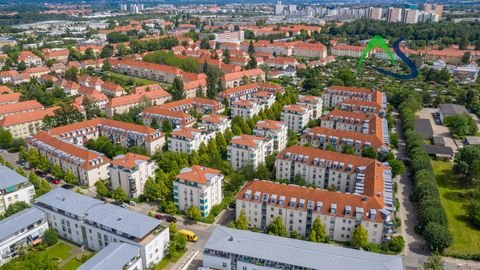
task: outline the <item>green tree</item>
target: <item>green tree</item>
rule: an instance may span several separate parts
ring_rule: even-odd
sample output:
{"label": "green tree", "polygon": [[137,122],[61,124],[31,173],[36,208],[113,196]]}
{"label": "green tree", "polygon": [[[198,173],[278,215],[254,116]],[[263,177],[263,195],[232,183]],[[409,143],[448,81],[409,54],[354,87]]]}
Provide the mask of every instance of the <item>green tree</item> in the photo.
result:
{"label": "green tree", "polygon": [[50,229],[44,232],[43,238],[48,247],[56,244],[58,241],[58,236],[56,231],[52,229]]}
{"label": "green tree", "polygon": [[164,120],[162,124],[162,130],[165,134],[169,135],[173,130],[173,128],[171,122],[168,120]]}
{"label": "green tree", "polygon": [[464,113],[459,115],[453,116],[449,116],[444,119],[444,124],[449,127],[450,132],[454,137],[458,138],[462,138],[465,136],[470,135],[474,135],[477,133],[478,129],[476,121],[468,114]]}
{"label": "green tree", "polygon": [[355,154],[355,150],[354,150],[353,146],[349,145],[345,145],[342,150],[342,153],[346,154],[353,155]]}
{"label": "green tree", "polygon": [[185,98],[185,94],[184,87],[182,80],[178,77],[176,77],[173,82],[172,87],[172,99],[175,100],[180,100]]}
{"label": "green tree", "polygon": [[403,174],[405,171],[405,167],[404,163],[400,160],[394,159],[388,161],[390,166],[392,170],[392,173],[394,177],[398,175]]}
{"label": "green tree", "polygon": [[64,181],[70,184],[76,185],[78,182],[77,178],[71,170],[69,170],[65,173],[64,177]]}
{"label": "green tree", "polygon": [[173,222],[169,224],[169,233],[171,237],[171,239],[173,235],[177,234],[178,230],[176,223],[173,223]]}
{"label": "green tree", "polygon": [[12,135],[8,130],[1,128],[0,129],[0,147],[5,149],[9,148],[13,140],[13,136]]}
{"label": "green tree", "polygon": [[253,54],[255,53],[255,49],[253,44],[253,40],[252,42],[251,40],[248,48],[248,52],[249,54]]}
{"label": "green tree", "polygon": [[80,122],[84,120],[83,114],[78,111],[75,107],[70,104],[62,104],[59,109],[54,111],[54,116],[47,115],[43,120],[45,129],[68,125],[73,123]]}
{"label": "green tree", "polygon": [[25,209],[30,208],[30,206],[27,202],[21,201],[17,201],[17,202],[10,204],[6,209],[3,215],[3,218],[5,218],[15,214]]}
{"label": "green tree", "polygon": [[158,129],[160,128],[156,118],[154,118],[151,120],[150,127],[154,129]]}
{"label": "green tree", "polygon": [[37,168],[42,171],[45,172],[49,171],[51,166],[51,164],[47,158],[47,157],[43,155],[39,155],[39,158]]}
{"label": "green tree", "polygon": [[127,196],[124,190],[120,187],[116,189],[115,189],[112,194],[112,198],[118,203],[123,202],[127,199]]}
{"label": "green tree", "polygon": [[64,76],[66,80],[78,82],[78,69],[76,67],[72,67],[65,71],[65,75]]}
{"label": "green tree", "polygon": [[58,178],[62,178],[63,176],[63,172],[62,168],[58,165],[57,164],[53,164],[51,168],[51,172],[54,177]]}
{"label": "green tree", "polygon": [[104,181],[100,180],[95,183],[95,185],[97,194],[97,198],[102,198],[111,196],[110,195],[110,191],[106,185]]}
{"label": "green tree", "polygon": [[361,153],[362,157],[371,158],[371,159],[375,159],[377,155],[377,153],[374,148],[370,147],[364,147]]}
{"label": "green tree", "polygon": [[467,204],[467,215],[470,220],[474,225],[479,226],[480,226],[480,200],[476,199],[472,200]]}
{"label": "green tree", "polygon": [[27,67],[25,62],[23,61],[19,62],[18,65],[17,70],[20,71],[25,71]]}
{"label": "green tree", "polygon": [[326,148],[325,149],[325,150],[333,152],[336,152],[336,148],[335,146],[331,144],[327,144]]}
{"label": "green tree", "polygon": [[207,38],[203,38],[200,43],[200,48],[203,49],[210,49],[210,47],[209,40]]}
{"label": "green tree", "polygon": [[427,260],[423,265],[422,269],[425,270],[443,270],[444,268],[444,263],[442,257],[437,253],[433,253]]}
{"label": "green tree", "polygon": [[361,225],[358,225],[354,231],[352,237],[352,242],[351,242],[353,247],[359,249],[363,249],[367,248],[369,244],[368,239],[368,233],[366,229]]}
{"label": "green tree", "polygon": [[247,230],[249,226],[249,224],[248,219],[247,219],[244,211],[242,209],[241,211],[238,218],[234,221],[235,228],[242,230]]}
{"label": "green tree", "polygon": [[278,216],[274,218],[271,223],[268,227],[267,229],[267,233],[273,235],[285,237],[287,237],[287,231],[280,216]]}
{"label": "green tree", "polygon": [[162,196],[162,191],[160,188],[159,184],[156,183],[154,179],[149,178],[145,183],[143,196],[144,196],[147,201],[154,201],[160,199]]}
{"label": "green tree", "polygon": [[429,243],[432,250],[441,252],[450,245],[452,241],[452,237],[446,226],[439,224],[435,222],[429,222],[425,227],[423,231],[423,236],[425,240]]}
{"label": "green tree", "polygon": [[314,220],[311,231],[308,237],[308,240],[312,242],[322,243],[326,243],[330,240],[329,239],[325,231],[324,225],[323,224],[321,220],[318,217]]}
{"label": "green tree", "polygon": [[96,59],[95,54],[92,48],[87,48],[85,51],[84,55],[83,56],[83,60],[87,60]]}
{"label": "green tree", "polygon": [[391,241],[386,242],[387,249],[396,253],[397,253],[401,252],[404,248],[405,246],[405,242],[402,236],[396,236],[392,237]]}
{"label": "green tree", "polygon": [[227,49],[226,48],[223,52],[223,62],[227,64],[231,63],[230,62],[230,51]]}
{"label": "green tree", "polygon": [[197,220],[201,217],[201,213],[198,207],[194,206],[190,206],[186,211],[187,217],[192,220]]}

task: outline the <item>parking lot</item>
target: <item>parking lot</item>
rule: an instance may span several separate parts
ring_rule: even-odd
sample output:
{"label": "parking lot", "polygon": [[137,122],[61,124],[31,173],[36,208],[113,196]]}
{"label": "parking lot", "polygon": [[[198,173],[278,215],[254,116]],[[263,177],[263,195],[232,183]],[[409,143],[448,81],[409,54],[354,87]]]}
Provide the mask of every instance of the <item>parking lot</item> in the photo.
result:
{"label": "parking lot", "polygon": [[441,126],[439,117],[435,115],[438,111],[438,109],[434,108],[424,108],[416,114],[417,117],[423,119],[428,119],[430,122],[432,126],[434,136],[440,136],[444,138],[445,142],[445,146],[450,147],[452,148],[454,153],[456,153],[459,146],[459,145],[456,144],[460,142],[455,142],[451,136],[448,127],[442,125]]}

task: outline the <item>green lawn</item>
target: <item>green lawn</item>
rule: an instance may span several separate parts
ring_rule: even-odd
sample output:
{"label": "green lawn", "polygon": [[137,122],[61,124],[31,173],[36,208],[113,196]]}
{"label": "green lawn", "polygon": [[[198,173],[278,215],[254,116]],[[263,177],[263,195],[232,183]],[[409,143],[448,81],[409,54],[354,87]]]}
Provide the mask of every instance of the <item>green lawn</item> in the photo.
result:
{"label": "green lawn", "polygon": [[82,263],[78,260],[75,258],[73,259],[72,259],[62,267],[60,268],[63,270],[76,270]]}
{"label": "green lawn", "polygon": [[144,85],[157,84],[158,82],[150,80],[137,77],[130,76],[114,72],[109,72],[109,76],[113,78],[116,78],[122,80],[126,82],[131,79],[139,85]]}
{"label": "green lawn", "polygon": [[58,242],[57,244],[53,246],[48,248],[45,252],[47,253],[49,257],[56,258],[58,257],[64,260],[70,256],[72,247],[69,245],[63,242]]}
{"label": "green lawn", "polygon": [[453,166],[453,162],[432,161],[440,195],[442,204],[446,212],[450,231],[453,237],[453,242],[451,246],[445,250],[445,254],[450,255],[480,254],[480,230],[472,226],[468,221],[466,216],[465,203],[468,199],[469,188],[463,186],[461,177],[454,174],[452,170]]}

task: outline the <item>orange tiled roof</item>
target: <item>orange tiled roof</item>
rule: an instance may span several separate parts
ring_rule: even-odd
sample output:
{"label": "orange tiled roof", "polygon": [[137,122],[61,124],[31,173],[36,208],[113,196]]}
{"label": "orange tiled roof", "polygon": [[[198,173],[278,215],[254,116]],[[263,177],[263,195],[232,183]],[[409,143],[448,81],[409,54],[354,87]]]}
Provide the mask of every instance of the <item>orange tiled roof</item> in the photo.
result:
{"label": "orange tiled roof", "polygon": [[16,93],[0,94],[0,104],[5,103],[14,102],[18,102],[21,96],[21,93],[17,93],[19,92]]}
{"label": "orange tiled roof", "polygon": [[268,129],[272,130],[272,129],[276,130],[280,130],[281,128],[285,126],[285,124],[284,123],[280,121],[268,120],[262,120],[257,122],[256,127],[259,128]]}
{"label": "orange tiled roof", "polygon": [[219,170],[197,165],[193,165],[193,166],[182,169],[178,175],[177,174],[176,178],[184,180],[191,182],[195,182],[201,184],[208,184],[209,180],[209,175],[219,175],[221,171]]}
{"label": "orange tiled roof", "polygon": [[244,75],[245,76],[249,77],[256,76],[265,75],[264,71],[260,69],[256,68],[258,69],[253,69],[236,72],[224,74],[222,77],[222,80],[226,81],[237,80],[242,79]]}
{"label": "orange tiled roof", "polygon": [[179,137],[192,138],[196,135],[194,134],[200,134],[202,131],[200,129],[188,127],[182,127],[184,128],[177,129],[172,132],[172,137]]}
{"label": "orange tiled roof", "polygon": [[44,106],[37,101],[35,100],[27,100],[29,101],[17,102],[19,103],[5,104],[0,106],[0,115],[8,114],[13,113],[20,112],[28,110],[39,110],[44,108]]}
{"label": "orange tiled roof", "polygon": [[136,161],[148,161],[151,159],[147,156],[139,155],[140,154],[128,153],[124,154],[126,155],[121,155],[114,157],[112,161],[111,159],[111,164],[118,167],[121,167],[129,169],[135,168],[137,165]]}
{"label": "orange tiled roof", "polygon": [[367,88],[351,87],[343,86],[331,85],[333,86],[329,86],[324,90],[330,90],[347,92],[358,93],[373,94],[374,92],[375,91]]}
{"label": "orange tiled roof", "polygon": [[43,110],[39,110],[22,113],[7,116],[0,120],[0,126],[2,127],[6,127],[24,123],[30,123],[30,122],[43,120],[44,117],[48,115],[48,116],[52,116],[54,115],[54,111],[58,109],[60,107],[53,107]]}
{"label": "orange tiled roof", "polygon": [[10,88],[7,86],[1,85],[0,88],[0,94],[9,93],[14,93],[14,91]]}
{"label": "orange tiled roof", "polygon": [[159,71],[172,74],[181,74],[181,69],[174,67],[165,65],[155,64],[143,61],[140,61],[128,59],[124,59],[120,60],[116,59],[110,59],[109,61],[112,66],[116,66],[120,65],[129,66],[146,69]]}
{"label": "orange tiled roof", "polygon": [[283,111],[286,112],[294,112],[305,113],[307,112],[309,108],[306,106],[295,104],[290,104],[292,105],[287,105],[283,107]]}
{"label": "orange tiled roof", "polygon": [[206,115],[203,115],[201,119],[203,121],[201,122],[214,123],[220,123],[226,120],[228,120],[228,117],[223,115],[215,114],[210,114]]}
{"label": "orange tiled roof", "polygon": [[143,93],[139,94],[134,94],[118,97],[111,98],[108,104],[111,107],[116,107],[125,105],[134,104],[140,102],[142,98],[146,98],[151,100],[153,99],[166,98],[170,98],[171,96],[169,93],[162,89],[157,90]]}
{"label": "orange tiled roof", "polygon": [[251,147],[257,147],[257,146],[260,141],[264,141],[267,140],[263,137],[255,136],[251,135],[241,134],[241,135],[233,137],[230,143],[233,144],[243,145]]}
{"label": "orange tiled roof", "polygon": [[318,127],[318,126],[310,129],[309,131],[302,134],[302,139],[306,139],[308,135],[312,136],[314,140],[318,135],[324,135],[326,138],[331,137],[337,137],[337,144],[343,139],[349,139],[353,140],[353,144],[357,140],[362,142],[362,146],[366,142],[370,142],[371,146],[376,149],[383,145],[383,137],[379,136],[375,134],[365,134],[356,132],[324,128],[326,127]]}

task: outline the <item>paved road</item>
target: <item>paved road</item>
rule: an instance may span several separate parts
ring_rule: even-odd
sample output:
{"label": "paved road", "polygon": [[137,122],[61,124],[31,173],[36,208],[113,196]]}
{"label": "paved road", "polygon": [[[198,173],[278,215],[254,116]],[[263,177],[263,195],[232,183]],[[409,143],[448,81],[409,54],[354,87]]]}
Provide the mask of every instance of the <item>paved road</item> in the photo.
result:
{"label": "paved road", "polygon": [[[400,232],[403,236],[406,242],[406,247],[403,253],[404,269],[418,269],[427,259],[430,254],[430,250],[426,247],[424,239],[415,233],[414,228],[417,223],[416,206],[409,200],[409,196],[413,193],[413,184],[409,176],[410,172],[408,171],[396,179],[397,185],[397,198],[399,199],[400,203],[399,215],[402,221],[402,225],[400,228]],[[480,262],[470,261],[444,257],[445,266],[445,270],[480,270]],[[399,147],[397,151],[397,159],[402,160],[406,158],[406,147],[404,139],[404,135],[401,129],[401,124],[396,113],[393,114],[397,120],[396,127],[393,129],[399,134]]]}

